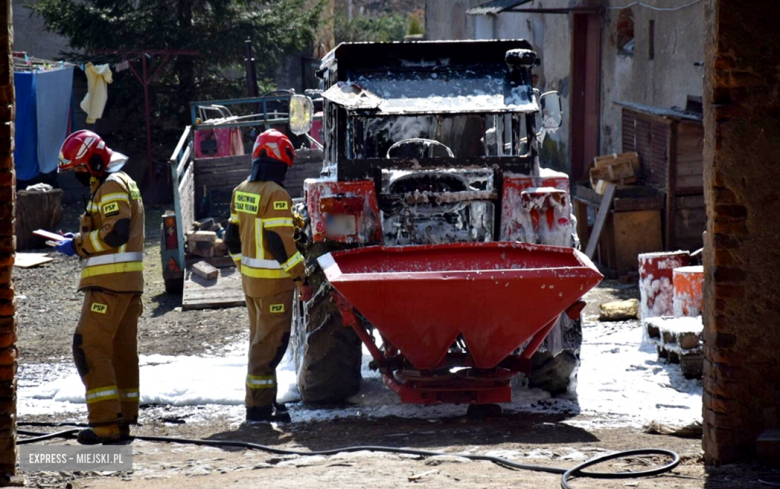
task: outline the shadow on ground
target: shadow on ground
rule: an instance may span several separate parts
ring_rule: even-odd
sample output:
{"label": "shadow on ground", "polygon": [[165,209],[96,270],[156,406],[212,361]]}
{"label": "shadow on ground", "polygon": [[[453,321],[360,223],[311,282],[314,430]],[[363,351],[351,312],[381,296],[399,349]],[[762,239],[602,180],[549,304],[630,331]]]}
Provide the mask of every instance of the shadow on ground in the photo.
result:
{"label": "shadow on ground", "polygon": [[407,447],[434,450],[438,447],[463,447],[474,446],[487,447],[509,443],[545,446],[562,443],[586,443],[599,442],[598,438],[588,431],[562,423],[567,417],[560,415],[536,415],[524,413],[506,415],[482,421],[459,417],[431,420],[390,417],[372,420],[363,418],[344,419],[340,418],[326,421],[290,425],[290,429],[280,425],[278,431],[269,425],[241,425],[237,430],[217,433],[208,438],[214,440],[239,440],[271,446],[293,442],[304,450],[315,451],[343,447],[347,443],[351,446],[376,446]]}

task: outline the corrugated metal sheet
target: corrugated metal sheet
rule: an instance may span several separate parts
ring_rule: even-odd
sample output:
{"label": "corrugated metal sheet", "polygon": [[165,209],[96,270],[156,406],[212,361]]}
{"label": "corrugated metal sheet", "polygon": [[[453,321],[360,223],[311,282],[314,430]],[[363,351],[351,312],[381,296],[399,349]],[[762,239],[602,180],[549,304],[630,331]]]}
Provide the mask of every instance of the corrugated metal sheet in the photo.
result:
{"label": "corrugated metal sheet", "polygon": [[529,3],[533,0],[493,0],[491,1],[476,7],[471,8],[467,12],[468,15],[495,15],[523,4]]}
{"label": "corrugated metal sheet", "polygon": [[620,101],[616,101],[615,104],[624,107],[629,108],[636,111],[677,120],[687,120],[702,121],[703,116],[699,113],[685,111],[674,108],[667,108],[651,106],[637,103]]}

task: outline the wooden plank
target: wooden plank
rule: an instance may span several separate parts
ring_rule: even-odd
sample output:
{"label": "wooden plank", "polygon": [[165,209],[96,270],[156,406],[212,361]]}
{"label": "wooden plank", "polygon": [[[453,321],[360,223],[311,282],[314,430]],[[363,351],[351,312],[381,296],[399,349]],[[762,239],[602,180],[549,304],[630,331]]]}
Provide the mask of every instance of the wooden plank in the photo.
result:
{"label": "wooden plank", "polygon": [[615,153],[608,155],[597,156],[594,160],[594,168],[602,168],[614,164],[621,163],[627,161],[631,163],[635,170],[638,169],[638,153],[634,152],[627,152],[619,154]]}
{"label": "wooden plank", "polygon": [[659,195],[655,197],[635,198],[627,198],[615,197],[613,204],[614,212],[631,212],[647,210],[656,210],[663,209],[664,205],[664,197]]}
{"label": "wooden plank", "polygon": [[666,182],[667,196],[665,220],[665,238],[664,242],[666,250],[672,250],[675,239],[675,232],[674,219],[675,213],[677,180],[676,176],[677,166],[677,129],[679,125],[676,121],[671,124],[670,136],[667,141],[667,153],[668,157],[667,164],[667,177]]}
{"label": "wooden plank", "polygon": [[609,184],[602,199],[593,229],[593,231],[588,241],[586,252],[587,258],[592,258],[595,252],[597,244],[604,226],[608,214],[610,209],[615,192],[615,185]]}
{"label": "wooden plank", "polygon": [[588,212],[588,204],[579,199],[575,199],[574,204],[574,208],[577,221],[577,232],[581,245],[587,244],[589,237]]}
{"label": "wooden plank", "polygon": [[50,257],[45,253],[27,253],[17,252],[15,255],[14,266],[22,268],[29,268],[53,261],[54,257]]}
{"label": "wooden plank", "polygon": [[679,177],[683,177],[692,175],[696,175],[701,176],[703,173],[703,169],[701,165],[701,161],[697,162],[687,162],[678,160],[677,175]]}
{"label": "wooden plank", "polygon": [[189,141],[191,130],[191,126],[186,126],[170,158],[169,159],[169,163],[174,163],[178,160],[184,146],[189,143]]}
{"label": "wooden plank", "polygon": [[182,305],[182,310],[230,307],[245,305],[245,298],[242,287],[240,272],[234,268],[223,268],[219,270],[219,275],[216,280],[206,280],[194,274],[189,267],[185,273],[185,278]]}
{"label": "wooden plank", "polygon": [[595,188],[596,193],[603,196],[606,189],[607,184],[612,183],[615,185],[617,190],[622,190],[630,188],[636,183],[636,177],[630,177],[632,178],[617,180],[619,181],[610,182],[603,180],[599,180]]}
{"label": "wooden plank", "polygon": [[603,197],[587,186],[578,184],[576,187],[576,193],[575,200],[580,200],[588,203],[595,206],[599,205]]}
{"label": "wooden plank", "polygon": [[635,171],[634,164],[629,161],[620,161],[620,162],[601,167],[602,168],[591,168],[589,172],[591,184],[595,189],[598,180],[603,180],[613,182],[625,179],[629,179],[635,176]]}
{"label": "wooden plank", "polygon": [[193,167],[191,166],[186,170],[179,187],[179,201],[182,230],[180,235],[183,239],[185,233],[191,231],[194,220],[195,210],[194,179]]}
{"label": "wooden plank", "polygon": [[706,205],[704,197],[701,193],[700,195],[696,195],[680,196],[677,197],[677,203],[678,207],[685,208],[705,208]]}
{"label": "wooden plank", "polygon": [[181,159],[177,167],[177,175],[181,175],[185,170],[190,159],[192,149],[192,145],[187,145],[185,149]]}
{"label": "wooden plank", "polygon": [[688,189],[697,188],[701,192],[704,185],[703,174],[693,175],[681,178],[678,177],[676,183],[677,190],[677,194],[682,193],[678,190],[683,188]]}
{"label": "wooden plank", "polygon": [[613,213],[612,217],[613,223],[615,262],[613,267],[620,275],[627,272],[638,268],[637,255],[641,253],[663,251],[661,215],[661,210],[647,210],[649,211]]}

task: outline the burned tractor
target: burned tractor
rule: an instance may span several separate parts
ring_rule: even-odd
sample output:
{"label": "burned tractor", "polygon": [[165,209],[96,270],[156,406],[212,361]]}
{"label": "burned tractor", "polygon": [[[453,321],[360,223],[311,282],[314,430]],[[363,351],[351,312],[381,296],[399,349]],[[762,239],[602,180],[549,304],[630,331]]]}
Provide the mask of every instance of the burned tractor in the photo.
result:
{"label": "burned tractor", "polygon": [[[305,180],[304,201],[297,208],[314,295],[295,315],[293,339],[301,398],[309,402],[341,400],[358,392],[361,378],[361,342],[366,345],[387,386],[398,392],[404,402],[487,405],[511,400],[510,380],[518,371],[527,374],[530,385],[558,394],[571,389],[579,359],[581,297],[602,278],[591,262],[578,250],[567,175],[539,167],[539,140],[561,125],[561,104],[556,92],[541,94],[532,87],[532,68],[540,63],[529,42],[519,40],[341,44],[324,58],[319,73],[324,83],[322,127],[324,162],[321,178]],[[311,123],[311,99],[296,95],[291,102],[291,128],[305,134]]]}

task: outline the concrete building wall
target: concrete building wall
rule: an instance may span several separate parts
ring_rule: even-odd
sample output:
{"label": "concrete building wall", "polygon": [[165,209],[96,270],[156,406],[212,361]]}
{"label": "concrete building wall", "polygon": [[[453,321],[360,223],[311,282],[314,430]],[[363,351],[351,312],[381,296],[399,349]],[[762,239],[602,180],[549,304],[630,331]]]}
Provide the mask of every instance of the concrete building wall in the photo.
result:
{"label": "concrete building wall", "polygon": [[16,382],[15,377],[18,352],[16,345],[16,304],[12,276],[16,245],[15,232],[15,172],[13,158],[14,110],[13,67],[10,60],[13,38],[12,10],[10,0],[0,0],[0,25],[4,26],[0,32],[0,487],[15,473],[17,456],[16,439]]}
{"label": "concrete building wall", "polygon": [[36,2],[36,0],[13,0],[13,22],[15,27],[14,46],[14,51],[22,51],[39,58],[52,60],[58,56],[60,51],[66,51],[70,50],[67,39],[56,34],[48,32],[43,28],[43,20],[23,6]]}
{"label": "concrete building wall", "polygon": [[[631,3],[624,0],[605,0],[606,13],[604,17],[602,46],[601,117],[600,146],[602,153],[621,152],[621,109],[614,101],[627,101],[663,107],[685,107],[687,95],[701,96],[703,87],[704,30],[704,1],[678,11],[656,11],[637,5],[630,8],[634,27],[634,46],[633,55],[624,54],[619,48],[618,27],[621,10],[614,8]],[[645,4],[662,8],[674,8],[686,3],[678,0],[642,0]],[[653,38],[653,59],[650,59],[651,37]],[[651,21],[654,26],[654,36],[650,31]]]}
{"label": "concrete building wall", "polygon": [[485,3],[485,0],[426,0],[425,7],[425,38],[429,40],[452,40],[475,39],[475,26],[474,19],[466,15],[466,11],[472,7]]}
{"label": "concrete building wall", "polygon": [[[456,1],[428,0],[426,16],[426,38],[432,40],[455,39],[525,39],[531,43],[541,59],[541,65],[534,71],[538,77],[536,85],[542,92],[554,90],[561,94],[563,110],[564,124],[558,131],[545,139],[541,153],[542,166],[564,171],[570,170],[568,145],[569,131],[569,105],[571,38],[571,24],[569,15],[504,13],[496,16],[466,16],[465,11],[474,6],[483,4],[486,0],[470,1],[466,0]],[[534,0],[522,7],[527,8],[561,8],[570,6],[568,0],[551,0],[543,2]]]}

